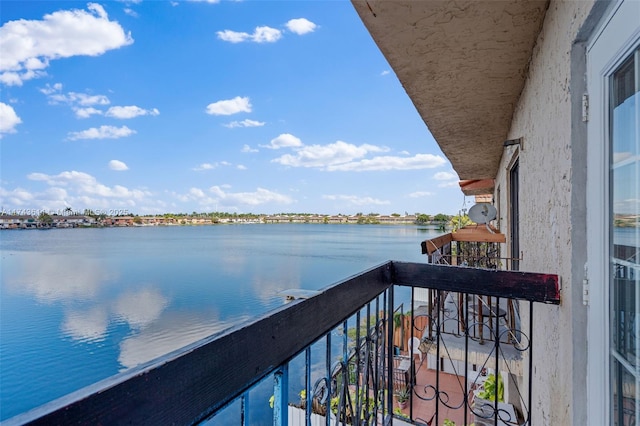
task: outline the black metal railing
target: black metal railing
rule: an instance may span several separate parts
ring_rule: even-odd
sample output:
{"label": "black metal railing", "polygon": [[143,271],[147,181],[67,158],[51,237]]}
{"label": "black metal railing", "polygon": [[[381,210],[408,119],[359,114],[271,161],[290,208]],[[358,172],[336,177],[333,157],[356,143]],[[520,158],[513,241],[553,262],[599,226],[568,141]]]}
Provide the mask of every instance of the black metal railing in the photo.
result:
{"label": "black metal railing", "polygon": [[[560,303],[557,276],[390,261],[327,288],[308,299],[295,301],[258,319],[242,324],[167,355],[149,364],[128,371],[10,420],[6,424],[293,424],[389,424],[394,417],[416,424],[441,425],[445,419],[459,419],[456,424],[515,424],[530,424],[531,386],[525,379],[531,371],[533,303]],[[526,332],[505,327],[496,315],[494,326],[476,322],[470,316],[472,300],[478,295],[490,298],[498,309],[503,298],[519,300],[530,313]],[[417,289],[430,289],[434,296],[433,304],[424,303],[414,295]],[[412,307],[400,320],[400,329],[394,312],[400,304]],[[475,328],[486,328],[486,338],[482,342],[470,332]],[[453,294],[463,310],[450,311],[448,300]],[[397,334],[403,326],[408,342],[397,342]],[[408,397],[406,408],[397,406],[400,396]],[[515,338],[508,345],[502,338],[506,332]]]}
{"label": "black metal railing", "polygon": [[[521,260],[501,256],[501,244],[497,242],[475,241],[455,241],[445,236],[422,242],[423,254],[427,254],[427,262],[434,264],[454,265],[497,270],[510,270],[513,262]],[[485,297],[481,295],[475,295],[470,304],[464,305],[462,295],[453,295],[443,301],[456,301],[455,315],[459,320],[459,334],[464,330],[465,322],[462,318],[467,317],[467,307],[470,312],[471,323],[475,326],[470,330],[473,337],[483,341],[486,334],[491,335],[495,324],[499,329],[519,330],[521,318],[519,310],[520,306],[517,300],[503,298],[498,305],[491,297]],[[505,343],[511,344],[517,336],[512,332],[501,333]],[[436,296],[432,291],[429,295],[430,303],[434,303]]]}

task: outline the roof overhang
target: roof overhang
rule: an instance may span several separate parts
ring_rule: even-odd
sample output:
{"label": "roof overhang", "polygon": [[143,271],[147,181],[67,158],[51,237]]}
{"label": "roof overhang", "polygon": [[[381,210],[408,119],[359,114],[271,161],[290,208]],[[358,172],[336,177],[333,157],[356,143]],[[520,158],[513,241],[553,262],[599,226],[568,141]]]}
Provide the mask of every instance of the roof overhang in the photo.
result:
{"label": "roof overhang", "polygon": [[493,193],[495,185],[495,179],[482,179],[480,180],[464,180],[459,182],[460,187],[462,191],[465,195],[471,196],[473,195],[477,196],[489,194]]}
{"label": "roof overhang", "polygon": [[530,58],[548,6],[548,0],[421,0],[351,0],[368,30],[393,69],[434,137],[462,180],[492,179],[496,177],[503,149],[503,143],[507,138],[514,109],[524,85]]}

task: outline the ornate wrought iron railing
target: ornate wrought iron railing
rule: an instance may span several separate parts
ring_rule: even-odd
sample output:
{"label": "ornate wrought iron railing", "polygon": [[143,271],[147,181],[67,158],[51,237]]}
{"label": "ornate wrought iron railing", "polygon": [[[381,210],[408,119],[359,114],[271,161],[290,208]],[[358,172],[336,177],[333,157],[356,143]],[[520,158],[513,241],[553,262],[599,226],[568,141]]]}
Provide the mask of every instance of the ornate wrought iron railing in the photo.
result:
{"label": "ornate wrought iron railing", "polygon": [[[260,318],[215,335],[145,365],[128,371],[10,420],[6,424],[293,424],[390,424],[394,418],[417,424],[441,425],[445,419],[458,419],[458,424],[531,424],[529,408],[532,390],[526,379],[531,370],[533,303],[560,303],[557,276],[412,263],[388,262],[326,288],[307,300],[297,300]],[[502,298],[516,299],[528,307],[527,332],[506,328],[497,323],[482,343],[470,332],[475,327],[486,327],[470,318],[472,295],[490,296],[498,308]],[[411,323],[407,345],[395,343],[399,322],[393,313],[400,304],[411,307],[411,312],[399,319]],[[417,306],[415,292],[422,289],[432,290],[435,298],[432,305]],[[457,298],[457,319],[446,299],[455,294]],[[406,390],[408,407],[396,407],[396,400]],[[505,332],[515,335],[511,344],[502,343]],[[493,389],[484,371],[497,377]],[[477,393],[481,380],[485,383],[481,393]]]}
{"label": "ornate wrought iron railing", "polygon": [[[454,265],[497,270],[510,270],[513,262],[520,260],[501,256],[501,239],[497,236],[502,234],[487,234],[484,227],[480,228],[483,232],[477,232],[477,228],[471,227],[461,236],[456,237],[456,234],[446,234],[422,242],[422,252],[427,255],[427,262],[434,264]],[[471,330],[472,336],[483,341],[486,335],[492,335],[494,326],[499,330],[503,327],[512,330],[519,330],[521,318],[519,310],[520,304],[515,300],[503,298],[498,305],[492,298],[475,295],[468,306],[463,305],[463,295],[453,295],[442,301],[455,300],[458,305],[454,311],[456,316],[459,320],[459,332],[463,331],[465,323],[462,319],[469,309],[471,321],[475,326]],[[502,333],[498,332],[502,335],[504,342],[510,344],[516,338],[515,333],[511,332]],[[428,296],[424,295],[421,297],[429,299],[430,303],[435,303],[436,293],[430,292]],[[479,241],[472,241],[475,237]],[[454,239],[459,237],[462,241]]]}

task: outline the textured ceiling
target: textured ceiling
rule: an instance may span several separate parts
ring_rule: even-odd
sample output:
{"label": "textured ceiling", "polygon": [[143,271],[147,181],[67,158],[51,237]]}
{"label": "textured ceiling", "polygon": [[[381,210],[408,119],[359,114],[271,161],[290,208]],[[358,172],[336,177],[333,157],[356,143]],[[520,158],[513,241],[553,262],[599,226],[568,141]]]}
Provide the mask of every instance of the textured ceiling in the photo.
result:
{"label": "textured ceiling", "polygon": [[515,106],[523,87],[530,57],[548,5],[548,1],[526,0],[435,1],[431,0],[351,0],[354,6],[373,38],[385,56],[444,153],[448,157],[461,180],[495,178]]}

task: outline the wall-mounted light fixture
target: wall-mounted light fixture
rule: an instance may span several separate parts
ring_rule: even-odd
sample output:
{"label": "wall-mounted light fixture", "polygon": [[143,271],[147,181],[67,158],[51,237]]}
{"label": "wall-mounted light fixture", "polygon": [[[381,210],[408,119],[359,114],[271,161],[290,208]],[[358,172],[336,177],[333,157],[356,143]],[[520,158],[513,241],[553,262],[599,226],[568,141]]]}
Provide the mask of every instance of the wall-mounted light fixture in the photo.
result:
{"label": "wall-mounted light fixture", "polygon": [[523,138],[521,137],[516,139],[511,139],[504,141],[503,146],[504,147],[512,146],[515,145],[519,145],[520,149],[523,150],[524,150],[523,142]]}

